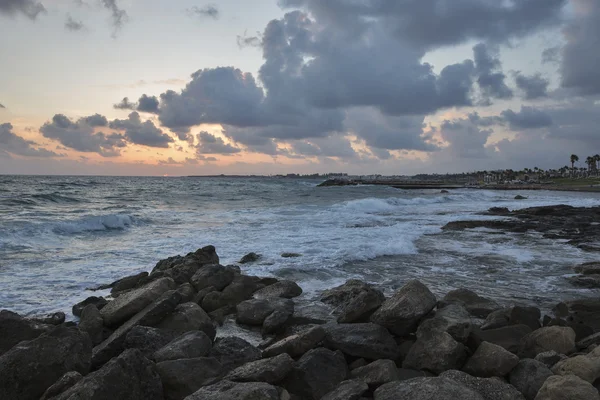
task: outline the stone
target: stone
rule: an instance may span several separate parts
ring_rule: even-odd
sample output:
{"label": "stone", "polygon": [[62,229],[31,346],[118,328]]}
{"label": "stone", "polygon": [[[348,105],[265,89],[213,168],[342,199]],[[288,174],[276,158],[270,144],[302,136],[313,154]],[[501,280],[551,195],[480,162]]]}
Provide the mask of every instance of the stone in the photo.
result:
{"label": "stone", "polygon": [[508,377],[509,383],[522,393],[527,400],[534,400],[538,392],[547,378],[553,375],[552,371],[547,366],[540,362],[530,359],[523,359],[513,368]]}
{"label": "stone", "polygon": [[150,358],[153,353],[171,341],[174,335],[155,328],[143,326],[135,326],[127,333],[123,347],[125,349],[138,349],[145,357]]}
{"label": "stone", "polygon": [[294,365],[294,360],[288,354],[284,353],[274,357],[259,360],[247,363],[230,372],[224,379],[236,382],[264,382],[272,384],[276,384],[282,381],[292,369]]}
{"label": "stone", "polygon": [[[201,306],[205,297],[210,293],[218,291],[212,286],[209,287],[205,288],[197,292],[192,301],[197,304]],[[206,308],[202,308],[206,310],[208,309]]]}
{"label": "stone", "polygon": [[487,342],[482,342],[474,354],[469,359],[462,369],[471,375],[487,378],[495,376],[502,377],[506,375],[518,364],[519,360],[517,356],[500,346]]}
{"label": "stone", "polygon": [[368,362],[363,358],[359,358],[349,364],[349,369],[352,370],[362,367],[368,364]]}
{"label": "stone", "polygon": [[302,257],[302,254],[290,252],[285,252],[281,254],[282,259],[283,258],[295,258]]}
{"label": "stone", "polygon": [[463,305],[468,310],[471,315],[481,318],[485,318],[492,312],[500,308],[500,307],[496,302],[480,296],[468,289],[461,288],[451,291],[440,301],[439,308],[442,308],[451,303],[457,303]]}
{"label": "stone", "polygon": [[337,320],[340,323],[348,323],[368,321],[371,315],[382,305],[385,300],[385,297],[381,291],[371,288],[371,289],[360,292],[357,296],[351,299],[345,304],[339,307],[337,311],[339,314]]}
{"label": "stone", "polygon": [[517,354],[521,343],[521,339],[530,333],[531,333],[531,329],[525,325],[512,325],[500,328],[490,329],[478,332],[476,336],[482,341],[484,341],[498,345],[515,354]]}
{"label": "stone", "polygon": [[437,302],[435,297],[425,285],[416,280],[412,280],[405,285],[387,300],[383,304],[371,317],[371,321],[377,324],[384,326],[394,334],[400,336],[405,336],[415,331],[420,320],[434,308]]}
{"label": "stone", "polygon": [[517,325],[521,324],[526,325],[533,330],[535,330],[541,327],[540,320],[541,316],[541,312],[539,308],[535,307],[530,307],[516,306],[512,308],[509,319],[509,325]]}
{"label": "stone", "polygon": [[158,362],[188,358],[195,358],[204,357],[208,355],[212,347],[212,341],[203,331],[190,331],[178,337],[159,349],[155,351],[152,357],[158,364]]}
{"label": "stone", "polygon": [[151,282],[146,286],[124,293],[103,307],[100,312],[106,326],[112,327],[120,325],[151,304],[162,295],[166,292],[176,287],[175,282],[169,278],[162,278],[155,281]]}
{"label": "stone", "polygon": [[355,379],[353,380],[348,380],[344,381],[338,386],[333,390],[325,395],[321,400],[358,400],[367,392],[369,388],[367,384],[363,381],[359,379]]}
{"label": "stone", "polygon": [[88,373],[91,365],[92,345],[89,336],[75,327],[65,327],[61,326],[30,341],[22,341],[0,357],[0,399],[39,400],[45,391],[67,372],[75,371],[83,375]]}
{"label": "stone", "polygon": [[403,380],[407,380],[415,378],[426,377],[431,376],[431,373],[430,373],[423,371],[416,370],[403,368],[398,368],[397,372],[398,378],[398,380],[402,381]]}
{"label": "stone", "polygon": [[544,364],[546,367],[551,368],[558,362],[562,360],[567,358],[567,356],[556,352],[557,351],[549,351],[537,354],[535,357],[535,360],[540,362]]}
{"label": "stone", "polygon": [[593,334],[586,337],[578,341],[577,341],[576,345],[577,349],[584,350],[582,349],[587,349],[589,346],[594,345],[599,345],[600,343],[600,332]]}
{"label": "stone", "polygon": [[457,382],[467,387],[480,394],[485,400],[524,400],[523,395],[514,387],[502,380],[495,378],[486,378],[474,377],[464,372],[453,370],[442,373],[440,376]]}
{"label": "stone", "polygon": [[471,316],[465,308],[458,304],[451,304],[437,311],[435,316],[431,318],[423,320],[416,331],[417,338],[429,332],[447,332],[456,340],[462,343],[466,342],[472,330],[472,323]]}
{"label": "stone", "polygon": [[355,324],[328,324],[323,326],[326,333],[325,340],[326,346],[340,351],[354,357],[359,357],[371,360],[386,359],[391,359],[395,360],[399,355],[399,348],[394,338],[387,329],[379,325],[371,323],[357,323]]}
{"label": "stone", "polygon": [[574,375],[570,375],[562,376],[554,375],[547,378],[534,400],[600,400],[600,395],[597,389],[591,384]]}
{"label": "stone", "polygon": [[199,269],[192,277],[190,281],[197,291],[201,290],[208,287],[214,287],[219,291],[223,290],[227,286],[233,281],[235,274],[234,269],[220,265],[216,264],[212,265],[207,265]]}
{"label": "stone", "polygon": [[600,262],[589,262],[587,263],[581,264],[574,267],[573,266],[573,270],[577,273],[579,273],[585,275],[596,275],[600,274]]}
{"label": "stone", "polygon": [[196,295],[196,292],[193,286],[189,283],[182,283],[177,289],[177,290],[181,295],[182,299],[181,301],[182,303],[193,302]]}
{"label": "stone", "polygon": [[372,286],[362,281],[353,279],[347,281],[342,285],[323,291],[320,298],[323,303],[336,307],[342,307],[349,303],[353,299],[363,292],[374,290]]}
{"label": "stone", "polygon": [[38,316],[28,318],[37,323],[49,325],[53,325],[55,326],[63,324],[65,322],[66,316],[64,312],[57,312],[43,316]]}
{"label": "stone", "polygon": [[209,245],[202,248],[193,253],[190,253],[184,257],[180,256],[171,257],[167,259],[158,262],[152,271],[152,273],[166,271],[184,263],[187,261],[192,262],[200,266],[212,264],[219,264],[219,259],[214,246]]}
{"label": "stone", "polygon": [[456,341],[447,332],[436,333],[419,338],[410,349],[402,364],[403,368],[420,370],[424,370],[438,374],[451,369],[460,369],[463,365],[467,357],[466,349],[464,345]]}
{"label": "stone", "polygon": [[174,311],[165,317],[156,327],[163,330],[171,332],[174,336],[178,336],[190,331],[202,331],[208,335],[213,341],[216,334],[216,329],[209,315],[198,305],[192,302],[179,304]]}
{"label": "stone", "polygon": [[24,318],[13,312],[5,310],[0,310],[0,355],[5,353],[18,343],[22,341],[31,340],[52,329],[53,327],[45,324],[41,324]]}
{"label": "stone", "polygon": [[227,316],[234,314],[235,314],[236,310],[237,309],[233,306],[225,306],[220,308],[209,313],[208,314],[211,319],[217,324],[221,327],[223,325],[225,321]]}
{"label": "stone", "polygon": [[269,384],[261,382],[254,382],[250,383],[240,382],[233,382],[224,380],[215,384],[202,388],[193,394],[185,398],[185,400],[285,400],[290,397],[280,393],[279,389]]}
{"label": "stone", "polygon": [[102,342],[104,338],[103,330],[104,326],[103,319],[97,307],[93,304],[89,304],[82,310],[79,325],[78,324],[79,329],[85,332],[90,336],[93,345],[96,345]]}
{"label": "stone", "polygon": [[553,350],[562,354],[569,354],[575,351],[575,333],[572,328],[568,327],[550,326],[552,327],[544,327],[524,336],[521,340],[520,344],[519,353],[522,358],[533,358],[538,354],[547,351]]}
{"label": "stone", "polygon": [[72,312],[75,317],[80,317],[82,311],[86,306],[91,304],[95,305],[98,310],[101,310],[109,302],[102,297],[91,296],[80,302],[76,304],[72,307]]}
{"label": "stone", "polygon": [[269,299],[254,299],[243,301],[237,305],[237,316],[236,321],[239,323],[254,326],[262,326],[266,318],[276,310],[292,315],[294,311],[294,304],[292,300],[280,298],[273,298]]}
{"label": "stone", "polygon": [[71,371],[66,373],[56,382],[45,391],[40,400],[47,400],[54,397],[59,395],[73,386],[80,381],[83,377],[79,372]]}
{"label": "stone", "polygon": [[583,288],[587,288],[591,289],[600,288],[600,274],[593,275],[579,275],[566,278],[572,285],[577,286]]}
{"label": "stone", "polygon": [[596,298],[588,298],[584,299],[571,301],[566,303],[568,307],[573,325],[585,325],[591,328],[593,331],[580,338],[593,334],[595,332],[600,332],[600,299]]}
{"label": "stone", "polygon": [[594,357],[590,357],[587,355],[580,355],[557,362],[552,368],[552,372],[556,375],[574,375],[588,382],[593,383],[600,377],[600,358]]}
{"label": "stone", "polygon": [[485,321],[483,325],[481,326],[481,330],[484,330],[500,328],[509,325],[509,321],[512,310],[512,308],[504,308],[492,312],[487,316]]}
{"label": "stone", "polygon": [[263,335],[279,332],[283,328],[292,315],[293,311],[290,314],[289,310],[275,310],[264,320],[262,330]]}
{"label": "stone", "polygon": [[214,358],[200,357],[165,361],[156,363],[156,368],[160,376],[166,400],[182,400],[187,396],[195,392],[203,386],[213,383],[215,378],[219,377],[222,373],[222,365]]}
{"label": "stone", "polygon": [[525,200],[528,198],[521,195],[518,195],[513,198],[516,200]]}
{"label": "stone", "polygon": [[216,340],[213,347],[209,353],[209,357],[215,358],[222,364],[224,371],[232,370],[244,364],[261,359],[261,351],[257,348],[241,338],[235,337],[224,337]]}
{"label": "stone", "polygon": [[258,261],[261,257],[262,256],[253,252],[252,252],[243,256],[238,263],[243,264],[250,263]]}
{"label": "stone", "polygon": [[264,287],[260,284],[258,278],[249,276],[236,274],[232,282],[220,292],[214,291],[205,295],[201,304],[204,309],[209,312],[228,306],[235,306],[245,300],[252,298],[253,293]]}
{"label": "stone", "polygon": [[272,357],[282,353],[286,353],[295,358],[301,356],[310,350],[316,347],[320,342],[324,340],[326,333],[322,326],[317,326],[287,337],[271,345],[264,350],[263,354],[267,357]]}
{"label": "stone", "polygon": [[463,400],[487,400],[474,390],[466,386],[451,379],[440,377],[426,377],[422,378],[416,378],[403,381],[397,381],[388,383],[381,386],[374,392],[374,400],[454,400],[458,399]]}
{"label": "stone", "polygon": [[253,297],[258,299],[265,298],[279,297],[286,298],[294,298],[299,296],[302,294],[302,290],[300,286],[296,283],[292,281],[286,280],[282,280],[267,286],[257,291],[253,295]]}
{"label": "stone", "polygon": [[394,361],[390,360],[377,360],[365,366],[357,368],[350,373],[351,378],[361,380],[368,384],[372,388],[378,387],[386,383],[394,381],[399,379],[398,370]]}
{"label": "stone", "polygon": [[283,385],[289,392],[304,399],[312,399],[316,400],[320,399],[339,385],[342,381],[346,379],[348,372],[347,364],[343,356],[340,352],[336,352],[323,348],[318,348],[309,351],[300,358],[284,382]]}
{"label": "stone", "polygon": [[118,280],[112,283],[104,288],[111,288],[111,294],[115,295],[114,294],[128,290],[136,287],[141,280],[149,276],[148,272],[141,272],[141,273],[131,276],[126,277]]}

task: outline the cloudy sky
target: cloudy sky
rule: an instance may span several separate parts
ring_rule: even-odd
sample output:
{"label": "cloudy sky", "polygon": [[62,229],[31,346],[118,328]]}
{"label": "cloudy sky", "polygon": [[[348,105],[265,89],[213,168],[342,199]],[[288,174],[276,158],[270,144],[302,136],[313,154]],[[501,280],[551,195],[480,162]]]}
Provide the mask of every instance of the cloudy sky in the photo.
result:
{"label": "cloudy sky", "polygon": [[568,164],[572,152],[581,158],[600,153],[600,0],[223,0],[211,2],[195,0],[0,0],[0,173],[41,174],[179,175],[198,174],[259,174],[332,172],[402,174],[506,168],[558,168]]}

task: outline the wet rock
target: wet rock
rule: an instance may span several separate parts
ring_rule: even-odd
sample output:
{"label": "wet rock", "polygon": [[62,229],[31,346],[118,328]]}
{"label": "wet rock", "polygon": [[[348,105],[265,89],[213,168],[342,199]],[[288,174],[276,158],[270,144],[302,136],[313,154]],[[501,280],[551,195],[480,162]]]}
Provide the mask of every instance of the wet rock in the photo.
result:
{"label": "wet rock", "polygon": [[250,263],[258,261],[261,257],[262,256],[253,252],[252,252],[243,256],[238,263],[243,264]]}
{"label": "wet rock", "polygon": [[57,381],[45,391],[40,400],[47,400],[55,397],[61,394],[79,382],[83,377],[80,373],[75,371],[71,371],[66,373]]}
{"label": "wet rock", "polygon": [[480,377],[494,377],[492,376],[502,377],[508,374],[519,362],[519,358],[512,353],[497,345],[487,342],[483,342],[478,348],[476,352],[471,356],[463,368],[464,371],[472,375]]}
{"label": "wet rock", "polygon": [[[197,292],[192,301],[197,304],[202,306],[203,301],[206,296],[210,293],[218,291],[217,290],[217,289],[211,286],[203,289]],[[206,308],[202,308],[206,310],[208,309]]]}
{"label": "wet rock", "polygon": [[123,347],[125,349],[136,349],[140,351],[144,357],[150,358],[153,353],[168,343],[173,339],[173,335],[167,332],[155,328],[143,326],[135,326],[127,333]]}
{"label": "wet rock", "polygon": [[420,337],[410,349],[402,364],[403,368],[429,371],[438,374],[445,371],[453,369],[460,369],[466,360],[467,356],[466,349],[464,345],[456,341],[447,333],[434,333]]}
{"label": "wet rock", "polygon": [[176,287],[175,282],[169,278],[162,278],[152,282],[145,286],[128,292],[121,295],[114,300],[110,302],[100,310],[100,312],[106,326],[112,327],[120,325],[149,305],[163,294],[168,291]]}
{"label": "wet rock", "polygon": [[385,297],[382,292],[373,288],[361,292],[355,297],[345,303],[336,310],[339,314],[337,320],[340,323],[348,323],[368,321],[371,315],[382,305],[385,300]]}
{"label": "wet rock", "polygon": [[346,361],[340,352],[334,352],[324,348],[318,348],[309,351],[303,355],[293,368],[282,385],[290,392],[304,399],[312,399],[316,400],[320,399],[339,385],[346,377],[348,373]]}
{"label": "wet rock", "polygon": [[576,347],[579,349],[585,349],[592,345],[599,345],[600,343],[600,332],[588,336],[578,341],[577,340]]}
{"label": "wet rock", "polygon": [[553,375],[549,368],[541,362],[529,359],[522,359],[510,373],[508,379],[510,383],[522,393],[527,400],[534,400],[539,390],[542,386],[547,378]]}
{"label": "wet rock", "polygon": [[72,307],[72,312],[74,316],[80,317],[82,311],[86,306],[91,304],[95,305],[98,310],[101,310],[109,302],[102,297],[91,296],[80,302],[76,304]]}
{"label": "wet rock", "polygon": [[537,354],[552,350],[564,354],[569,354],[575,351],[575,333],[572,328],[566,327],[553,326],[541,328],[526,335],[521,339],[519,351],[521,357],[528,358],[534,358]]}
{"label": "wet rock", "polygon": [[233,382],[224,380],[215,384],[202,388],[184,400],[285,400],[290,396],[281,394],[279,389],[269,384],[261,382],[254,382],[250,383],[240,382]]}
{"label": "wet rock", "polygon": [[500,328],[484,330],[477,333],[480,340],[492,343],[498,345],[515,354],[517,354],[523,337],[531,333],[531,329],[525,325],[513,325]]}
{"label": "wet rock", "polygon": [[182,299],[181,302],[183,303],[192,302],[196,296],[196,292],[192,285],[189,283],[185,283],[180,285],[177,289],[177,290],[181,295]]}
{"label": "wet rock", "polygon": [[581,274],[586,275],[599,275],[600,273],[600,262],[591,262],[587,263],[581,264],[580,265],[573,267],[574,271]]}
{"label": "wet rock", "polygon": [[540,362],[547,366],[548,368],[552,368],[556,363],[562,360],[567,358],[567,356],[556,352],[557,351],[549,351],[545,352],[542,352],[535,356],[535,360]]}
{"label": "wet rock", "polygon": [[222,364],[224,371],[230,371],[244,364],[258,360],[261,358],[261,351],[257,348],[241,338],[235,337],[224,337],[216,340],[213,347],[209,352],[209,356],[217,359]]}
{"label": "wet rock", "polygon": [[202,331],[208,335],[213,340],[216,334],[216,330],[211,319],[205,311],[195,303],[189,302],[187,303],[179,304],[172,313],[166,316],[160,323],[156,325],[157,328],[171,332],[173,335],[178,336],[190,331]]}
{"label": "wet rock", "polygon": [[103,287],[103,289],[111,288],[111,294],[117,294],[124,291],[131,289],[137,286],[141,281],[149,276],[148,272],[141,272],[141,273],[123,278],[116,281],[112,283],[107,287]]}
{"label": "wet rock", "polygon": [[370,388],[375,388],[389,382],[395,381],[399,379],[398,370],[394,361],[390,360],[378,360],[365,366],[355,369],[349,375],[354,379],[360,380],[368,384]]}
{"label": "wet rock", "polygon": [[74,371],[86,375],[90,369],[92,350],[92,345],[88,335],[73,327],[59,327],[33,340],[21,342],[0,357],[0,399],[38,400],[46,390],[67,372]]}
{"label": "wet rock", "polygon": [[353,299],[362,293],[374,290],[372,286],[362,281],[353,279],[347,281],[342,285],[323,291],[320,298],[323,303],[336,307],[342,307],[348,304]]}
{"label": "wet rock", "polygon": [[358,400],[367,392],[369,388],[367,384],[361,380],[357,379],[351,380],[343,381],[340,385],[330,392],[325,395],[321,400]]}
{"label": "wet rock", "polygon": [[417,280],[414,280],[409,282],[389,298],[383,304],[371,317],[371,321],[377,324],[384,326],[397,336],[404,336],[410,334],[416,330],[418,322],[434,308],[436,304],[436,298],[427,287]]}
{"label": "wet rock", "polygon": [[227,286],[233,281],[235,274],[235,270],[231,268],[216,264],[214,265],[207,265],[201,268],[194,274],[190,280],[197,292],[208,287],[214,287],[219,291],[223,290]]}
{"label": "wet rock", "polygon": [[595,288],[600,288],[600,273],[595,275],[580,275],[567,278],[567,279],[572,285],[584,288],[594,289]]}
{"label": "wet rock", "polygon": [[286,353],[293,357],[299,357],[315,347],[325,338],[326,332],[321,326],[317,326],[287,337],[267,347],[263,352],[266,357],[272,357],[282,353]]}
{"label": "wet rock", "polygon": [[526,325],[533,330],[535,330],[541,327],[540,321],[541,315],[540,309],[536,307],[530,307],[516,306],[512,308],[509,320],[509,324],[514,325],[520,325],[518,324]]}
{"label": "wet rock", "polygon": [[429,377],[425,378],[417,378],[404,381],[391,382],[381,386],[374,393],[374,400],[397,400],[401,399],[420,400],[454,400],[458,399],[465,400],[485,400],[480,394],[468,387],[451,379],[440,377]]}
{"label": "wet rock", "polygon": [[325,342],[328,347],[339,350],[346,354],[371,360],[384,359],[391,359],[395,360],[399,354],[399,348],[394,338],[387,329],[379,325],[371,323],[359,323],[357,324],[329,324],[322,326],[325,330],[326,334]]}
{"label": "wet rock", "polygon": [[398,368],[397,372],[398,376],[398,380],[402,381],[403,380],[407,380],[416,378],[427,377],[432,376],[432,374],[424,371],[402,368]]}
{"label": "wet rock", "polygon": [[368,364],[366,360],[364,358],[360,358],[354,361],[349,364],[349,369],[352,370],[362,367]]}
{"label": "wet rock", "polygon": [[219,259],[214,246],[207,246],[200,249],[193,253],[190,253],[184,257],[180,256],[175,256],[159,261],[152,271],[152,273],[159,272],[163,272],[183,264],[186,262],[192,262],[200,266],[219,263]]}
{"label": "wet rock", "polygon": [[22,317],[16,313],[5,310],[0,310],[0,355],[5,353],[18,343],[25,340],[31,340],[52,329],[54,327],[47,325],[38,323],[34,321],[28,320]]}
{"label": "wet rock", "polygon": [[481,318],[485,318],[492,312],[499,309],[500,307],[496,302],[480,296],[471,290],[461,288],[449,292],[440,302],[437,308],[442,308],[449,304],[454,303],[460,304],[467,309],[467,311],[472,315]]}
{"label": "wet rock", "polygon": [[552,372],[557,375],[574,375],[588,382],[593,383],[596,379],[600,378],[600,358],[595,357],[591,357],[587,355],[580,355],[557,362],[552,368]]}
{"label": "wet rock", "polygon": [[451,304],[437,311],[434,317],[426,320],[422,321],[417,330],[417,337],[418,337],[429,332],[447,332],[456,340],[462,343],[466,342],[471,332],[472,326],[471,316],[465,308],[458,304]]}
{"label": "wet rock", "polygon": [[481,330],[495,329],[507,326],[509,322],[512,311],[512,307],[510,308],[505,308],[497,310],[492,312],[487,316],[485,321],[483,325],[481,326]]}
{"label": "wet rock", "polygon": [[102,342],[104,338],[103,332],[104,326],[103,319],[99,311],[95,305],[89,304],[82,310],[81,315],[80,322],[78,326],[80,330],[88,333],[94,346]]}
{"label": "wet rock", "polygon": [[573,400],[596,400],[600,399],[600,395],[597,389],[589,383],[576,376],[572,375],[560,376],[555,375],[547,378],[537,395],[535,399],[538,400],[562,400],[566,399]]}
{"label": "wet rock", "polygon": [[229,306],[235,306],[241,302],[250,299],[255,292],[263,287],[259,282],[259,279],[255,277],[237,274],[231,283],[221,292],[212,292],[207,294],[203,299],[202,306],[206,311],[211,312],[218,309]]}
{"label": "wet rock", "polygon": [[190,331],[178,337],[162,347],[155,351],[152,358],[157,362],[189,358],[195,358],[204,357],[208,355],[212,347],[212,341],[203,331]]}
{"label": "wet rock", "polygon": [[483,378],[475,377],[463,372],[454,370],[445,372],[439,376],[456,381],[457,382],[467,387],[480,394],[484,400],[524,400],[523,396],[516,388],[502,380],[494,378]]}
{"label": "wet rock", "polygon": [[41,324],[52,325],[56,326],[64,323],[66,318],[65,313],[61,312],[57,312],[55,313],[43,316],[37,316],[29,318],[31,320],[37,323]]}
{"label": "wet rock", "polygon": [[302,254],[289,252],[285,252],[281,254],[282,259],[283,258],[297,258],[302,256]]}
{"label": "wet rock", "polygon": [[302,295],[302,289],[294,281],[283,280],[267,286],[257,291],[253,295],[253,297],[259,299],[276,297],[289,298],[293,298]]}
{"label": "wet rock", "polygon": [[225,321],[227,316],[231,315],[236,313],[236,308],[233,306],[225,306],[208,313],[208,314],[212,320],[220,326],[222,326],[223,325]]}
{"label": "wet rock", "polygon": [[274,333],[282,330],[286,323],[292,315],[288,310],[275,310],[265,319],[263,323],[262,330],[263,335]]}
{"label": "wet rock", "polygon": [[110,361],[99,370],[89,374],[69,389],[57,397],[52,398],[52,400],[77,400],[81,399],[90,400],[122,399],[133,400],[163,400],[163,391],[159,375],[154,364],[144,357],[138,350],[131,349],[126,351],[118,357]]}
{"label": "wet rock", "polygon": [[513,198],[516,200],[525,200],[528,198],[521,195],[518,195]]}
{"label": "wet rock", "polygon": [[244,301],[237,305],[237,322],[243,324],[255,326],[262,326],[265,319],[275,311],[280,311],[286,313],[291,316],[294,311],[294,304],[292,300],[280,298],[272,298],[270,299],[253,299]]}
{"label": "wet rock", "polygon": [[213,383],[215,378],[222,374],[222,365],[214,358],[199,357],[201,358],[190,358],[175,360],[164,361],[156,364],[156,368],[160,376],[166,400],[181,400],[195,392],[203,386]]}
{"label": "wet rock", "polygon": [[276,384],[282,381],[292,369],[294,365],[294,361],[288,354],[284,353],[274,357],[255,361],[243,365],[230,372],[224,379],[237,382],[264,382],[272,384]]}

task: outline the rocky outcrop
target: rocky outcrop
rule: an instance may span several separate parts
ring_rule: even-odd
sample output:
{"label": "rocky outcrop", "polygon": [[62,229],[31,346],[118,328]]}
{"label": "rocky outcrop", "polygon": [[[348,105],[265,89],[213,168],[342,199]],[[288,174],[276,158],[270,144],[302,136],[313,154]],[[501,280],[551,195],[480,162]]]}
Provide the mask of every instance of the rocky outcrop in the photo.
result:
{"label": "rocky outcrop", "polygon": [[13,346],[22,341],[35,339],[44,333],[52,329],[52,327],[48,325],[42,324],[26,319],[15,313],[5,310],[0,310],[0,356],[9,350],[13,347]]}
{"label": "rocky outcrop", "polygon": [[93,304],[88,304],[81,312],[81,316],[79,325],[79,329],[87,333],[90,337],[94,346],[100,343],[104,340],[104,326],[103,319],[97,307]]}
{"label": "rocky outcrop", "polygon": [[79,382],[83,377],[80,373],[75,371],[71,371],[66,373],[56,382],[45,391],[40,400],[47,400],[55,397],[61,394]]}
{"label": "rocky outcrop", "polygon": [[385,300],[383,293],[370,285],[358,280],[349,280],[344,284],[335,288],[325,291],[321,297],[321,301],[335,307],[334,311],[338,316],[338,323],[366,322],[371,315],[382,305]]}
{"label": "rocky outcrop", "polygon": [[254,262],[258,261],[261,257],[261,255],[252,252],[243,256],[238,263],[241,264],[251,263]]}
{"label": "rocky outcrop", "polygon": [[236,271],[232,268],[216,264],[212,265],[208,265],[201,268],[191,277],[191,282],[194,287],[198,291],[211,286],[220,291],[222,290],[232,282],[235,276]]}
{"label": "rocky outcrop", "polygon": [[209,336],[213,340],[216,334],[216,330],[211,319],[203,309],[195,303],[190,302],[177,305],[175,309],[164,318],[155,326],[158,328],[170,332],[176,336],[192,331],[202,331]]}
{"label": "rocky outcrop", "polygon": [[464,372],[453,370],[442,373],[440,377],[450,379],[467,387],[478,393],[483,399],[490,400],[525,400],[523,396],[516,388],[502,380],[494,378],[486,378],[474,377]]}
{"label": "rocky outcrop", "polygon": [[237,305],[237,315],[236,319],[238,323],[254,326],[262,326],[265,333],[274,332],[284,325],[294,312],[294,304],[292,300],[280,298],[272,298],[268,299],[253,299],[242,302]]}
{"label": "rocky outcrop", "polygon": [[349,356],[359,357],[371,360],[386,359],[391,359],[395,360],[399,355],[399,348],[394,338],[387,329],[379,325],[371,323],[358,323],[356,324],[328,324],[323,327],[326,333],[325,340],[326,346],[341,351]]}
{"label": "rocky outcrop", "polygon": [[521,345],[522,338],[531,333],[531,329],[525,325],[515,325],[494,329],[490,329],[477,332],[473,335],[481,341],[484,341],[498,345],[511,352],[517,354]]}
{"label": "rocky outcrop", "polygon": [[600,358],[590,354],[588,355],[580,355],[560,361],[552,367],[552,372],[557,375],[574,375],[590,383],[594,383],[600,376]]}
{"label": "rocky outcrop", "polygon": [[91,304],[95,305],[98,310],[101,310],[109,302],[102,297],[91,296],[80,302],[76,304],[72,307],[72,312],[74,316],[80,317],[82,311],[86,306]]}
{"label": "rocky outcrop", "polygon": [[223,367],[224,371],[229,371],[247,363],[261,359],[261,351],[257,348],[241,338],[235,337],[225,337],[217,339],[213,347],[209,353],[209,357],[215,358],[220,362]]}
{"label": "rocky outcrop", "polygon": [[350,372],[350,376],[354,379],[360,380],[368,384],[369,387],[376,388],[386,383],[398,380],[400,379],[397,367],[394,361],[390,360],[378,360],[362,367],[357,368]]}
{"label": "rocky outcrop", "polygon": [[321,400],[358,400],[362,398],[363,394],[368,391],[369,388],[367,384],[361,380],[357,379],[351,380],[343,381],[340,385],[330,392],[325,395]]}
{"label": "rocky outcrop", "polygon": [[137,349],[147,358],[151,358],[155,351],[156,351],[171,341],[173,338],[173,334],[155,328],[144,326],[134,326],[126,335],[123,347],[125,349]]}
{"label": "rocky outcrop", "polygon": [[470,335],[472,330],[472,320],[470,315],[466,309],[461,305],[457,304],[449,304],[449,305],[437,311],[434,317],[422,321],[416,333],[417,337],[424,335],[431,332],[446,332],[451,335],[454,339],[462,343],[466,342]]}

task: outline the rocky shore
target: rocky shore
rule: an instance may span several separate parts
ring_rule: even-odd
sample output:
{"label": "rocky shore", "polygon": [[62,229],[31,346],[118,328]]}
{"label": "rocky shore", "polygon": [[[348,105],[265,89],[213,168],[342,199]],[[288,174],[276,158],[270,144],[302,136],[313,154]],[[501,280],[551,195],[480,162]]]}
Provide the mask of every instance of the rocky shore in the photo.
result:
{"label": "rocky shore", "polygon": [[[301,286],[291,281],[245,275],[239,266],[221,266],[215,247],[208,246],[183,256],[176,256],[158,262],[151,272],[127,277],[100,287],[111,292],[110,297],[90,297],[72,307],[78,322],[66,322],[62,312],[41,318],[25,318],[7,310],[0,311],[0,400],[95,400],[114,399],[145,400],[223,400],[352,399],[463,400],[545,399],[600,400],[600,298],[577,300],[559,304],[544,314],[539,308],[514,305],[506,308],[468,288],[457,288],[439,299],[420,281],[412,280],[388,296],[369,283],[353,280],[321,293],[318,310],[303,303]],[[533,229],[573,240],[575,245],[587,243],[596,233],[595,219],[600,217],[600,209],[581,210],[560,206],[512,211],[494,208],[488,213],[507,217],[503,220],[454,222],[444,229],[465,229],[483,226],[513,231]],[[595,276],[600,270],[596,265],[580,265],[582,275]],[[577,232],[565,228],[573,223],[580,227]],[[256,254],[244,258],[244,262],[254,262]]]}

